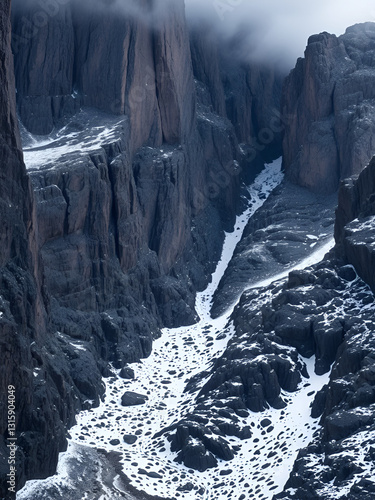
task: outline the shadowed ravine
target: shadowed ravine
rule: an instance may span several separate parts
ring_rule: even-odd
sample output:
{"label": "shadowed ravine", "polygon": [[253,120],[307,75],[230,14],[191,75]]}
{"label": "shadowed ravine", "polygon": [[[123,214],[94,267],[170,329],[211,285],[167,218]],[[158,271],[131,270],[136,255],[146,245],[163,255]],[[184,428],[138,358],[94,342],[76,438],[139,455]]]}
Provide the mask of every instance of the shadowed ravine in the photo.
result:
{"label": "shadowed ravine", "polygon": [[[237,50],[244,40],[252,40],[259,28],[252,22],[231,40],[217,36],[204,21],[185,17],[185,0],[2,0],[0,8],[0,353],[2,370],[0,400],[0,498],[28,500],[166,500],[188,499],[283,500],[372,500],[375,496],[375,193],[375,23],[365,22],[349,27],[343,35],[313,34],[288,75],[266,60],[244,60]],[[9,440],[17,440],[15,463],[10,465]],[[143,9],[149,22],[127,9],[134,4]],[[17,401],[9,423],[10,396]],[[5,480],[12,471],[11,487]]]}
{"label": "shadowed ravine", "polygon": [[[176,455],[170,452],[170,444],[164,436],[155,439],[155,434],[179,420],[193,407],[195,396],[183,390],[191,377],[211,367],[214,361],[222,355],[233,334],[233,325],[230,319],[234,304],[218,319],[211,319],[210,312],[213,295],[248,221],[281,180],[280,161],[275,161],[261,173],[249,190],[250,198],[249,206],[237,219],[233,232],[226,235],[221,259],[209,285],[204,292],[197,294],[196,308],[201,320],[191,327],[164,329],[161,337],[154,342],[151,357],[130,366],[135,372],[135,380],[125,380],[120,377],[105,379],[106,389],[105,398],[99,407],[80,413],[77,425],[72,428],[68,452],[61,454],[57,476],[42,482],[30,482],[19,495],[20,499],[37,498],[36,492],[53,485],[61,490],[66,480],[65,466],[77,451],[77,445],[93,446],[121,452],[123,469],[133,486],[149,494],[170,497],[216,499],[225,499],[233,495],[250,494],[248,498],[267,499],[282,489],[288,477],[299,449],[308,443],[319,423],[310,417],[309,405],[317,391],[327,382],[328,374],[321,377],[315,376],[313,359],[304,360],[310,378],[304,379],[295,393],[284,394],[287,405],[284,410],[269,409],[261,413],[250,412],[249,417],[241,419],[241,426],[251,428],[251,438],[243,440],[234,437],[228,438],[231,444],[238,447],[238,452],[232,461],[219,461],[218,466],[201,473],[174,462]],[[298,268],[305,267],[319,261],[333,244],[330,238],[299,264]],[[143,404],[124,408],[121,404],[121,396],[127,391],[145,396]],[[255,287],[265,286],[274,280],[270,278],[265,281],[259,280]],[[259,293],[259,306],[268,296],[264,290]],[[283,279],[291,269],[286,269],[284,273],[275,276],[275,280]],[[124,443],[124,435],[128,442],[136,441],[132,444]],[[78,342],[74,348],[82,349]]]}

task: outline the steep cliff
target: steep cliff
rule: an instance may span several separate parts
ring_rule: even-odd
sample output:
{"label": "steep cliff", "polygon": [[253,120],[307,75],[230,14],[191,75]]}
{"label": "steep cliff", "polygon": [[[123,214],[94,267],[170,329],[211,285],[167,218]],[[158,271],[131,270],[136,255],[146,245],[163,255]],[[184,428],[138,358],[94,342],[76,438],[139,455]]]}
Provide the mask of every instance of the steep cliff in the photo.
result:
{"label": "steep cliff", "polygon": [[[10,48],[10,1],[2,3],[0,11],[0,51],[2,63],[0,73],[1,86],[0,93],[0,154],[1,176],[0,189],[1,247],[0,278],[1,309],[0,318],[0,346],[2,359],[1,398],[1,443],[1,476],[0,493],[2,497],[9,494],[8,487],[4,479],[10,471],[8,442],[7,402],[8,386],[15,386],[16,416],[16,433],[18,449],[16,467],[16,483],[19,488],[27,477],[52,473],[58,450],[64,443],[62,423],[67,418],[60,411],[65,403],[57,401],[54,382],[49,374],[48,385],[38,384],[33,374],[34,369],[43,370],[39,352],[43,345],[48,350],[45,340],[48,327],[44,298],[41,292],[41,276],[37,251],[37,227],[31,187],[22,158],[19,132],[15,109],[15,91],[13,71],[13,60]],[[52,443],[50,449],[45,448],[48,442]]]}
{"label": "steep cliff", "polygon": [[[206,43],[198,57],[186,26],[183,1],[171,1],[163,16],[147,1],[132,4],[143,16],[112,10],[110,1],[88,6],[75,1],[45,2],[13,0],[14,85],[9,42],[9,4],[2,13],[6,30],[2,31],[6,74],[3,78],[4,106],[4,182],[4,247],[10,250],[4,253],[4,321],[10,317],[14,323],[1,347],[15,353],[6,365],[5,385],[12,383],[19,391],[20,408],[17,429],[19,452],[17,488],[28,478],[50,476],[56,467],[58,452],[64,448],[66,432],[78,410],[98,403],[103,390],[102,377],[148,355],[161,327],[195,322],[194,298],[196,290],[204,287],[220,253],[225,229],[231,230],[240,202],[240,179],[252,176],[267,155],[280,145],[279,130],[255,149],[253,138],[269,121],[280,126],[278,114],[280,78],[269,71],[226,65],[213,43]],[[217,89],[212,89],[202,69],[214,51]],[[28,178],[23,164],[14,106],[14,86],[17,90],[17,102]],[[247,132],[242,132],[239,109],[244,106],[242,88],[252,103],[246,115]],[[268,90],[267,104],[261,97],[263,83]],[[23,199],[23,210],[16,215],[12,208],[19,206]],[[237,71],[242,81],[237,89]]]}
{"label": "steep cliff", "polygon": [[325,33],[310,37],[304,59],[299,59],[295,68],[286,79],[283,92],[282,115],[286,123],[283,145],[284,165],[287,176],[291,181],[314,190],[324,192],[333,192],[338,188],[339,180],[358,173],[365,167],[375,151],[374,134],[374,88],[372,84],[374,73],[375,27],[374,23],[365,23],[348,28],[345,34],[339,37]]}
{"label": "steep cliff", "polygon": [[[41,237],[39,241],[47,289],[56,300],[52,304],[95,315],[109,308],[119,307],[123,299],[113,300],[124,287],[136,302],[143,305],[154,319],[150,329],[146,328],[147,348],[136,351],[140,356],[149,353],[152,331],[162,324],[188,323],[194,321],[193,299],[195,289],[203,286],[220,251],[224,228],[230,231],[239,202],[240,179],[252,176],[267,155],[280,145],[280,130],[272,134],[271,140],[254,146],[259,127],[271,122],[280,125],[276,110],[279,102],[281,77],[269,70],[228,64],[221,56],[213,39],[189,34],[185,23],[183,2],[172,2],[162,15],[148,1],[137,6],[137,16],[100,2],[91,7],[77,2],[64,2],[63,6],[48,11],[35,3],[15,1],[13,20],[18,106],[23,125],[32,133],[52,133],[41,148],[24,133],[27,161],[37,196]],[[112,129],[111,138],[97,143],[84,158],[73,150],[102,130],[103,125]],[[80,106],[89,106],[120,116],[117,121],[93,111],[75,113]],[[71,157],[56,154],[64,140],[70,145]],[[73,328],[70,316],[61,311],[53,318],[63,318]],[[51,130],[63,122],[69,124],[57,135]],[[40,15],[46,21],[36,27]],[[134,358],[122,354],[122,362]],[[68,142],[71,133],[76,134],[73,142]],[[66,331],[59,319],[58,328]],[[35,26],[31,34],[25,28]],[[96,316],[94,325],[102,324]],[[238,113],[245,107],[246,115]]]}
{"label": "steep cliff", "polygon": [[202,91],[202,87],[198,87],[198,96],[206,106],[210,107],[215,113],[229,119],[233,125],[244,159],[256,168],[256,164],[260,165],[266,159],[275,158],[281,155],[281,142],[284,126],[279,109],[282,85],[284,75],[271,67],[254,63],[250,64],[237,59],[233,54],[234,48],[219,41],[212,32],[212,28],[203,23],[192,27],[190,34],[192,59],[195,78],[209,91],[205,95]]}
{"label": "steep cliff", "polygon": [[367,167],[357,176],[347,179],[341,183],[339,193],[339,201],[336,215],[335,236],[337,244],[337,253],[349,263],[355,267],[358,273],[368,284],[375,292],[374,260],[375,256],[373,243],[374,237],[375,195],[375,159],[373,158]]}
{"label": "steep cliff", "polygon": [[[10,49],[9,0],[1,6],[0,133],[1,177],[0,340],[5,362],[1,388],[1,406],[5,409],[8,384],[17,387],[17,489],[28,479],[51,476],[77,411],[97,405],[104,391],[103,378],[128,380],[129,364],[149,355],[161,326],[189,325],[196,321],[195,292],[204,288],[219,257],[225,230],[231,230],[240,203],[241,181],[252,179],[264,161],[279,155],[284,130],[284,162],[288,179],[316,191],[334,192],[340,179],[361,170],[373,153],[373,111],[374,24],[355,26],[340,38],[325,33],[310,38],[305,56],[285,81],[283,113],[278,113],[281,79],[274,71],[234,61],[228,48],[216,43],[208,30],[187,28],[182,0],[166,0],[167,9],[162,16],[151,0],[127,3],[125,14],[110,0],[92,4],[71,0],[47,1],[13,0],[13,49],[15,56],[15,84]],[[323,425],[312,446],[301,452],[282,498],[318,498],[333,479],[340,489],[366,466],[345,455],[366,443],[366,462],[373,462],[372,435],[374,394],[373,295],[353,269],[374,288],[374,162],[357,178],[342,183],[336,222],[336,254],[310,270],[291,273],[287,281],[245,293],[224,327],[204,328],[202,355],[217,341],[219,346],[202,374],[200,361],[186,388],[196,399],[180,419],[153,439],[167,435],[181,462],[201,470],[216,466],[218,458],[229,461],[241,450],[242,440],[253,439],[245,473],[253,466],[252,481],[265,481],[264,470],[281,463],[275,451],[296,443],[290,427],[281,446],[273,423],[261,417],[256,425],[250,412],[260,413],[272,406],[270,417],[293,424],[293,400],[309,372],[301,356],[316,355],[315,372],[325,374],[333,367],[329,384],[316,396],[312,409]],[[221,286],[222,302],[216,299],[217,312],[230,301],[222,290],[243,291],[239,269],[252,280],[260,269],[272,274],[275,262],[282,270],[311,249],[331,224],[332,200],[285,183],[252,219]],[[1,417],[1,474],[7,473],[6,421]],[[87,460],[83,471],[112,459],[81,449]],[[372,485],[353,479],[351,495],[370,494]],[[259,437],[268,436],[266,461],[259,466]],[[15,107],[15,85],[27,173],[23,163]],[[117,462],[98,487],[98,497],[118,471]],[[304,218],[303,231],[295,231],[295,213]],[[251,490],[243,475],[244,488],[259,497],[261,485]],[[311,481],[314,459],[322,464]],[[276,486],[272,477],[266,475],[269,492]],[[140,468],[138,473],[152,479],[161,479]],[[316,392],[306,389],[305,394],[313,401]],[[190,332],[186,333],[186,347],[193,343]],[[167,388],[170,379],[154,379]],[[154,450],[167,444],[155,441]],[[168,366],[168,377],[177,376]]]}
{"label": "steep cliff", "polygon": [[23,122],[38,134],[48,133],[58,121],[62,119],[65,113],[71,114],[80,107],[73,93],[73,83],[74,65],[73,52],[75,43],[70,6],[65,2],[39,4],[31,0],[21,1],[15,0],[12,4],[12,47],[15,58],[15,68],[17,95],[19,114]]}

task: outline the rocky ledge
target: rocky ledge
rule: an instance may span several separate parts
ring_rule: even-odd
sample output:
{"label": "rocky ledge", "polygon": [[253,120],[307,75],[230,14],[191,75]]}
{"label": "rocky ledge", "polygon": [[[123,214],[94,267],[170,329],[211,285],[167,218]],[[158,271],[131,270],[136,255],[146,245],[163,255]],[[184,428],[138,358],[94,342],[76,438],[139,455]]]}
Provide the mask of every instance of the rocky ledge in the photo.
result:
{"label": "rocky ledge", "polygon": [[339,202],[336,215],[335,233],[338,254],[354,265],[362,278],[375,290],[374,261],[374,223],[373,218],[375,214],[375,158],[373,158],[367,167],[362,171],[360,175],[347,179],[341,183],[339,194]]}

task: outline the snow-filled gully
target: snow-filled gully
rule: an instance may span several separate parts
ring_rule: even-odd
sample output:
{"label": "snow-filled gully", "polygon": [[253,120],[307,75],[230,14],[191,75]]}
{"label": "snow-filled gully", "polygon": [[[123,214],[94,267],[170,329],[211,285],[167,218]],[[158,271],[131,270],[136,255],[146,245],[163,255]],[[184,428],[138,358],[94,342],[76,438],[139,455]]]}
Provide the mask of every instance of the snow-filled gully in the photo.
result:
{"label": "snow-filled gully", "polygon": [[[269,409],[261,413],[250,413],[248,418],[243,418],[243,425],[251,425],[252,437],[242,441],[235,437],[226,437],[230,443],[240,446],[240,451],[230,463],[219,460],[219,466],[202,473],[191,470],[175,462],[166,438],[152,438],[157,432],[177,421],[194,406],[193,395],[184,393],[185,384],[195,374],[210,367],[212,360],[223,353],[234,330],[229,320],[233,307],[222,316],[213,320],[210,316],[212,297],[240,239],[247,222],[269,194],[282,180],[280,159],[264,169],[250,189],[251,199],[249,207],[236,221],[234,231],[226,235],[222,256],[210,283],[204,292],[197,294],[196,308],[201,320],[193,326],[171,329],[164,329],[161,337],[154,342],[151,357],[131,366],[135,372],[135,380],[124,380],[118,376],[106,380],[106,395],[100,406],[80,413],[77,418],[77,424],[70,430],[71,438],[67,452],[60,454],[58,473],[53,479],[57,487],[63,479],[64,459],[75,452],[75,443],[121,452],[123,469],[134,487],[149,494],[170,498],[193,499],[269,499],[282,489],[288,477],[299,449],[309,443],[314,432],[318,427],[318,422],[310,417],[309,405],[315,394],[328,379],[328,374],[320,378],[313,373],[314,359],[305,360],[310,378],[304,380],[297,392],[283,395],[289,405],[283,410]],[[146,395],[148,399],[144,405],[128,407],[121,406],[121,397],[126,390]],[[308,259],[300,263],[298,269],[319,262],[332,245],[332,239],[313,253]],[[291,269],[287,269],[284,273],[254,286],[263,286],[272,281],[285,277]],[[124,435],[137,436],[134,444],[125,444]],[[273,423],[265,429],[260,424],[266,417]],[[180,490],[190,482],[191,491]],[[26,487],[30,490],[33,481]],[[89,492],[85,498],[90,499]]]}

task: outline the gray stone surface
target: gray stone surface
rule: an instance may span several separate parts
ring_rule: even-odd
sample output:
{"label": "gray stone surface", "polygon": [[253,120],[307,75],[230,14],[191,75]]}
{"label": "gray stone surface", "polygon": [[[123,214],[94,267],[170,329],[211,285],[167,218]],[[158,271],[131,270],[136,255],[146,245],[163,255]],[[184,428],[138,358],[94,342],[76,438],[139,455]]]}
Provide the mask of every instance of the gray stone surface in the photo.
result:
{"label": "gray stone surface", "polygon": [[[224,229],[230,229],[239,206],[241,170],[247,175],[260,166],[250,163],[241,152],[234,125],[225,117],[224,108],[208,109],[196,89],[205,84],[195,80],[182,1],[171,2],[167,17],[157,22],[156,30],[134,18],[119,18],[106,2],[99,10],[85,10],[80,2],[60,2],[56,11],[52,4],[14,0],[12,20],[16,83],[12,75],[9,42],[9,3],[1,7],[3,19],[2,42],[6,74],[2,74],[3,168],[5,182],[0,187],[4,192],[2,238],[4,277],[1,285],[6,333],[3,337],[3,348],[18,355],[5,363],[4,385],[12,378],[22,389],[18,432],[25,433],[20,441],[19,488],[27,478],[51,475],[56,467],[58,452],[65,447],[66,428],[72,425],[76,412],[98,402],[103,390],[102,377],[112,375],[108,363],[118,369],[149,354],[160,327],[195,322],[194,291],[204,288],[219,256]],[[25,148],[42,158],[28,166],[34,195],[22,164],[15,111],[15,86]],[[97,138],[106,127],[111,130],[111,140]],[[277,107],[279,95],[275,95],[270,107]],[[36,27],[40,15],[47,21]],[[150,7],[146,1],[139,8]],[[94,140],[96,147],[87,148]]]}
{"label": "gray stone surface", "polygon": [[339,180],[359,173],[367,164],[375,152],[374,132],[375,100],[374,88],[372,83],[374,77],[375,31],[375,23],[363,23],[348,28],[345,34],[339,37],[326,33],[310,36],[304,59],[299,59],[295,68],[285,80],[282,102],[282,115],[286,125],[283,145],[284,165],[288,178],[298,184],[320,192],[330,193],[337,189]]}
{"label": "gray stone surface", "polygon": [[263,280],[286,271],[299,261],[306,257],[332,235],[334,220],[334,208],[336,204],[336,195],[329,196],[316,194],[308,190],[285,181],[275,190],[251,219],[246,227],[241,242],[237,245],[232,259],[215,293],[211,316],[216,317],[223,313],[241,294],[243,290]]}
{"label": "gray stone surface", "polygon": [[[311,38],[305,56],[286,80],[283,113],[276,126],[274,108],[279,106],[280,78],[271,71],[230,63],[208,38],[195,32],[189,38],[181,1],[171,1],[167,18],[160,21],[156,30],[132,18],[120,19],[108,9],[83,13],[78,4],[65,3],[36,30],[34,23],[39,7],[29,1],[13,0],[13,49],[15,56],[15,83],[10,49],[9,0],[0,7],[0,53],[3,63],[0,73],[0,213],[2,222],[0,232],[0,340],[3,374],[0,390],[4,408],[8,384],[18,387],[18,488],[27,479],[52,475],[77,411],[98,403],[104,389],[101,378],[111,376],[109,361],[117,370],[149,354],[160,327],[195,322],[194,293],[203,288],[220,255],[224,229],[230,229],[240,204],[240,180],[250,180],[265,158],[275,156],[280,149],[280,135],[286,126],[284,145],[285,165],[289,179],[317,191],[334,191],[340,178],[360,171],[373,153],[373,103],[374,24],[351,27],[343,37],[321,34]],[[228,359],[219,359],[201,393],[202,399],[214,389],[224,405],[214,419],[219,439],[211,432],[204,403],[177,425],[174,447],[181,452],[180,460],[202,470],[221,460],[230,460],[236,451],[225,440],[226,434],[245,439],[251,431],[240,427],[235,417],[270,406],[282,407],[281,389],[294,390],[304,370],[297,354],[317,354],[316,370],[324,373],[334,360],[332,376],[314,411],[322,414],[323,432],[310,450],[301,452],[289,483],[305,498],[316,498],[318,486],[297,479],[306,475],[305,457],[316,450],[331,467],[330,473],[316,480],[344,482],[357,465],[332,459],[337,450],[328,440],[340,440],[374,423],[356,408],[365,407],[373,414],[373,334],[364,327],[361,307],[371,303],[371,295],[357,280],[358,301],[344,322],[334,320],[328,329],[322,327],[322,318],[310,319],[327,304],[354,279],[346,264],[354,264],[361,276],[374,286],[372,249],[374,186],[373,168],[368,168],[356,182],[348,180],[342,188],[337,219],[337,252],[342,261],[322,264],[313,271],[291,275],[286,288],[275,290],[275,300],[262,311],[264,334],[257,339],[259,349],[264,349],[267,361],[248,370],[241,362],[259,351],[237,349],[235,340],[227,349]],[[15,108],[15,86],[20,117],[28,132],[48,134],[49,145],[32,145],[30,135],[24,130],[27,147],[45,159],[31,165],[28,178],[23,164]],[[252,294],[245,294],[234,316],[238,336],[259,325],[247,307]],[[300,238],[288,224],[276,232],[278,243],[285,238],[300,248],[308,243],[305,232]],[[1,412],[1,473],[6,469],[6,420]],[[350,494],[355,498],[371,494],[372,483],[363,478]],[[268,217],[274,220],[280,210],[295,211],[284,191],[282,207],[270,206]],[[278,264],[290,263],[292,257],[279,246],[270,247]],[[110,139],[101,138],[94,148],[86,148],[105,127],[112,131]],[[269,225],[248,229],[248,242]],[[114,478],[111,467],[94,494]],[[307,299],[306,310],[296,310],[296,302]],[[282,356],[286,344],[290,345],[289,358]],[[277,339],[271,350],[267,337]],[[70,147],[57,157],[57,148]],[[270,242],[275,232],[266,230]],[[320,199],[320,208],[330,201]],[[314,286],[307,294],[304,285]],[[229,424],[223,413],[233,417]]]}

